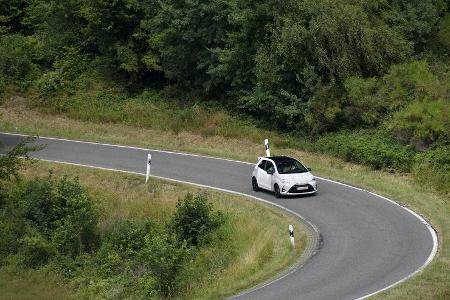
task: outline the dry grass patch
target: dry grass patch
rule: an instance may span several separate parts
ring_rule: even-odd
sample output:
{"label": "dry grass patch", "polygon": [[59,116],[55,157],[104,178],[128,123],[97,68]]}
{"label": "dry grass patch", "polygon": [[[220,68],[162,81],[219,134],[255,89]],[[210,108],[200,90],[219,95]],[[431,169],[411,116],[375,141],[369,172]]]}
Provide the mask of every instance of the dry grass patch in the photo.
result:
{"label": "dry grass patch", "polygon": [[0,299],[9,300],[13,299],[22,300],[47,299],[73,299],[72,294],[73,296],[74,291],[70,289],[70,287],[64,284],[58,284],[54,278],[47,278],[43,281],[42,275],[32,271],[28,272],[18,273],[14,270],[9,270],[6,268],[0,268]]}

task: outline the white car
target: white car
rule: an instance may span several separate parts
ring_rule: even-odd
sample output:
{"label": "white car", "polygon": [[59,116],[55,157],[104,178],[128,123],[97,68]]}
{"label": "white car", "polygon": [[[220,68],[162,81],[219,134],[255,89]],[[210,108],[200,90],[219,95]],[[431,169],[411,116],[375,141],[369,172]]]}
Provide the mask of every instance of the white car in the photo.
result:
{"label": "white car", "polygon": [[317,185],[315,177],[310,173],[310,169],[306,167],[297,160],[293,158],[284,156],[272,156],[268,157],[259,157],[252,174],[252,186],[254,191],[258,191],[259,189],[263,189],[274,192],[275,196],[278,198],[282,195],[289,195],[312,194],[317,193]]}

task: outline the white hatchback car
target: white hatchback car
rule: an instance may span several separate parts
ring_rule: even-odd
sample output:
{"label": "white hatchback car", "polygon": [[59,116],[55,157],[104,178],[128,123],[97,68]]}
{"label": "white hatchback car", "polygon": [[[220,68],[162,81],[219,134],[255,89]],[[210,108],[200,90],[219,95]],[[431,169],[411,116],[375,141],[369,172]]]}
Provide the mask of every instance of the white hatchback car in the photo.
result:
{"label": "white hatchback car", "polygon": [[317,192],[317,185],[316,180],[310,172],[310,169],[306,167],[297,160],[293,158],[284,156],[273,156],[269,157],[259,157],[252,174],[252,185],[254,192],[263,189],[273,191],[277,198],[283,195],[313,194]]}

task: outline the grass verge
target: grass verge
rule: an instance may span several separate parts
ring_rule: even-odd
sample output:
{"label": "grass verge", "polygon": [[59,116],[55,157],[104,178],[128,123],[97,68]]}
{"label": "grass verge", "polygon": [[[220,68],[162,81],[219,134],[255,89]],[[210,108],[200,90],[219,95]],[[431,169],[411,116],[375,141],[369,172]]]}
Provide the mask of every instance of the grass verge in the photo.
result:
{"label": "grass verge", "polygon": [[[151,179],[150,183],[145,185],[143,176],[44,162],[38,162],[24,172],[25,178],[41,177],[47,175],[50,168],[56,178],[65,174],[79,177],[81,183],[88,188],[101,212],[100,223],[100,232],[110,224],[119,220],[140,220],[149,219],[160,224],[166,222],[176,207],[177,199],[183,197],[188,193],[206,192],[215,209],[225,212],[229,218],[227,231],[231,231],[231,238],[222,249],[204,249],[197,259],[200,266],[210,266],[210,268],[194,268],[196,280],[182,293],[182,299],[216,299],[236,293],[260,282],[271,278],[291,265],[297,260],[305,247],[307,239],[301,223],[294,217],[270,205],[255,202],[243,197],[180,184],[162,180]],[[14,270],[6,267],[0,271],[0,287],[2,287],[2,297],[19,299],[36,298],[44,299],[53,298],[68,298],[72,296],[78,298],[107,297],[97,282],[89,283],[81,289],[76,289],[71,281],[58,279],[46,268],[33,271]],[[295,224],[298,232],[298,246],[293,250],[286,233],[288,224]],[[227,260],[226,264],[218,260]],[[60,288],[61,285],[68,288]]]}
{"label": "grass verge", "polygon": [[64,284],[58,285],[55,278],[47,278],[43,279],[39,273],[34,271],[17,272],[17,270],[4,267],[0,269],[0,299],[20,299],[24,300],[41,299],[73,299],[72,295],[73,291],[69,287]]}
{"label": "grass verge", "polygon": [[[391,198],[421,214],[430,221],[438,233],[439,247],[437,256],[425,270],[410,280],[375,297],[381,299],[444,299],[450,297],[450,217],[450,200],[448,195],[439,193],[425,185],[418,185],[410,175],[377,171],[366,167],[353,164],[325,155],[302,151],[292,148],[284,148],[290,144],[282,142],[283,137],[273,132],[264,132],[265,137],[277,142],[272,148],[272,152],[295,156],[312,168],[315,174],[352,184]],[[194,132],[182,131],[176,133],[172,131],[154,128],[147,129],[112,123],[104,124],[75,120],[63,115],[53,115],[26,108],[24,101],[6,101],[0,109],[0,130],[5,131],[47,136],[54,136],[128,145],[137,145],[146,147],[189,152],[223,157],[253,162],[257,156],[265,154],[261,143],[256,143],[253,133],[258,130],[250,125],[242,130],[253,138],[238,137],[225,137],[217,135],[206,135]]]}

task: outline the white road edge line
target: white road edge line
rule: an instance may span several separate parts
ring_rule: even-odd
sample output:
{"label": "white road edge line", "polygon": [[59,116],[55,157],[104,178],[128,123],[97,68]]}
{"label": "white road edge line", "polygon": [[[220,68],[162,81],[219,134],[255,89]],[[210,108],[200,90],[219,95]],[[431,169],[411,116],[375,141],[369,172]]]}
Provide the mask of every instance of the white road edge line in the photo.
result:
{"label": "white road edge line", "polygon": [[[217,157],[205,155],[189,153],[178,152],[156,149],[146,148],[134,146],[130,146],[114,144],[103,143],[87,141],[67,139],[63,138],[52,137],[40,136],[34,136],[40,139],[44,139],[62,141],[78,143],[96,145],[106,146],[119,148],[123,148],[148,151],[156,152],[165,153],[184,156],[188,156],[204,158],[214,159],[232,162],[241,163],[252,165],[252,163],[241,161],[236,160]],[[33,135],[22,134],[16,133],[0,132],[2,134],[15,136],[28,137]]]}
{"label": "white road edge line", "polygon": [[[380,198],[406,210],[421,221],[428,229],[432,237],[433,245],[430,255],[422,266],[409,275],[390,285],[382,289],[355,299],[356,300],[362,300],[391,288],[407,280],[423,270],[429,265],[437,253],[438,247],[438,241],[437,234],[433,227],[421,216],[412,210],[402,205],[391,199],[367,190],[327,178],[316,176],[316,178],[344,186],[361,191],[363,191]],[[119,145],[67,139],[52,137],[37,137],[44,139],[65,141],[79,143],[108,146],[158,152],[180,155],[207,158],[221,160],[252,165],[252,163],[241,161],[204,155],[192,154],[145,148],[139,147]],[[208,188],[225,191],[250,197],[260,201],[274,205],[286,210],[296,215],[309,224],[313,226],[313,228],[319,232],[316,227],[302,216],[292,211],[277,204],[246,194],[213,187]],[[140,173],[117,170],[98,167],[93,168],[97,168],[114,171],[133,173],[141,175]],[[14,133],[2,133],[8,135],[28,137],[29,135]],[[180,181],[177,182],[191,184],[204,187],[208,187],[203,185]],[[162,177],[152,176],[159,178],[175,181],[176,183],[177,180]],[[278,279],[279,280],[288,275],[286,275]],[[93,166],[84,165],[87,167],[93,167]]]}
{"label": "white road edge line", "polygon": [[[287,208],[280,205],[261,198],[255,197],[255,196],[239,192],[191,182],[174,179],[149,174],[149,177],[170,181],[178,183],[191,185],[203,188],[206,188],[237,195],[250,198],[257,201],[276,207],[289,213],[297,217],[304,223],[311,228],[317,238],[315,245],[310,245],[311,248],[305,261],[302,261],[303,253],[296,262],[286,270],[280,272],[277,275],[284,274],[278,277],[275,276],[273,280],[269,279],[264,283],[255,287],[252,287],[236,295],[231,296],[226,299],[232,299],[243,295],[260,289],[276,282],[286,277],[295,272],[304,265],[308,259],[316,254],[319,243],[320,232],[317,227],[303,216]],[[90,168],[137,175],[146,176],[146,174],[137,172],[89,165],[63,161],[44,159],[36,159],[36,160],[48,162],[65,164],[70,165]]]}

